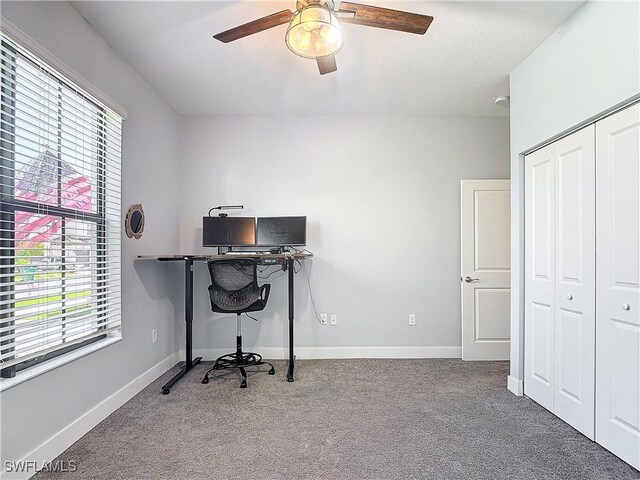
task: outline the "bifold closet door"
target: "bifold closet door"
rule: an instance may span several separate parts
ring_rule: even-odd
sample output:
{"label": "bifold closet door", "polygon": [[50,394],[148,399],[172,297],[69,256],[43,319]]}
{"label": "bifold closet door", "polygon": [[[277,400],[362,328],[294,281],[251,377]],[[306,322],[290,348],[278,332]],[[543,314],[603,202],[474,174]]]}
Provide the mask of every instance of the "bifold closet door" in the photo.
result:
{"label": "bifold closet door", "polygon": [[524,394],[553,412],[554,344],[554,324],[555,216],[555,200],[554,145],[549,145],[527,156],[525,161],[525,371]]}
{"label": "bifold closet door", "polygon": [[525,394],[558,416],[590,438],[594,438],[595,262],[595,131],[592,125],[526,156],[525,164]]}
{"label": "bifold closet door", "polygon": [[596,373],[596,441],[636,468],[640,469],[640,197],[640,172],[639,163],[640,141],[640,105],[635,105],[604,119],[596,124],[597,140],[597,280]]}
{"label": "bifold closet door", "polygon": [[595,171],[595,126],[591,125],[555,143],[556,229],[554,308],[555,333],[554,352],[554,413],[589,438],[594,440],[595,362]]}

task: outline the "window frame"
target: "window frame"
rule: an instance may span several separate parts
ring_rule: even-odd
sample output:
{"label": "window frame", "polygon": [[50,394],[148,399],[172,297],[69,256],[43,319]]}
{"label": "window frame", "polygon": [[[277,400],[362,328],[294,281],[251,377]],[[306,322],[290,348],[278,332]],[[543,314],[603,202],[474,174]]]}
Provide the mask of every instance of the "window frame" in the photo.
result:
{"label": "window frame", "polygon": [[[61,280],[61,299],[64,305],[65,295],[65,260],[66,244],[65,225],[68,220],[81,219],[95,224],[96,238],[95,242],[96,262],[91,271],[96,275],[97,318],[101,312],[108,308],[108,296],[107,292],[109,255],[108,255],[106,198],[107,150],[107,109],[80,91],[55,72],[41,64],[36,64],[3,39],[2,47],[13,56],[9,59],[2,55],[0,66],[3,75],[0,84],[1,110],[0,161],[0,255],[3,259],[0,268],[0,294],[11,302],[6,309],[10,312],[0,311],[0,327],[15,326],[13,313],[16,268],[15,255],[15,231],[14,223],[16,210],[30,213],[56,216],[62,219],[61,236],[62,273]],[[58,116],[56,157],[58,162],[57,205],[52,205],[27,201],[15,197],[16,163],[16,147],[15,143],[17,75],[18,59],[33,64],[58,84]],[[96,179],[96,213],[62,207],[62,184],[60,175],[62,162],[62,87],[68,88],[83,101],[88,102],[96,109],[96,151],[95,155]],[[59,348],[0,369],[0,378],[12,378],[18,372],[107,338],[106,326],[97,325],[95,333],[105,330],[104,334],[65,346],[66,338],[63,319],[62,324],[62,341]],[[12,351],[16,338],[2,341],[2,337],[15,333],[14,328],[0,333],[0,352]],[[63,305],[62,312],[66,313]]]}

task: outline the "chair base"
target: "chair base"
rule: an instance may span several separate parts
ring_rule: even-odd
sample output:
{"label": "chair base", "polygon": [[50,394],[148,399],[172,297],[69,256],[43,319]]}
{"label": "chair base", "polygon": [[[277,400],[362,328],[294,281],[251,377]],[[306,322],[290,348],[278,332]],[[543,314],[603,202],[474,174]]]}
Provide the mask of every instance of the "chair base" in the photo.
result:
{"label": "chair base", "polygon": [[245,368],[254,366],[267,365],[271,367],[267,374],[271,375],[275,375],[275,367],[269,362],[263,361],[262,356],[256,353],[250,352],[243,352],[241,348],[241,337],[238,337],[238,347],[235,353],[230,354],[226,354],[217,358],[212,368],[204,376],[201,383],[205,384],[209,383],[209,375],[213,372],[220,370],[231,369],[236,369],[240,372],[241,378],[240,388],[247,388],[247,377]]}

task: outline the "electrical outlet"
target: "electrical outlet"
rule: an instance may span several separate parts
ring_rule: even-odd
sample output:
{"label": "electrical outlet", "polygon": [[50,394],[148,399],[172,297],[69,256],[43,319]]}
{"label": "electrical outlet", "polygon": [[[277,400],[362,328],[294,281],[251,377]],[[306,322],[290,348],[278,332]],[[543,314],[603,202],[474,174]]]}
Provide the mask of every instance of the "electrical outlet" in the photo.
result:
{"label": "electrical outlet", "polygon": [[323,325],[327,325],[327,315],[326,313],[322,313],[321,315],[320,313],[320,323]]}
{"label": "electrical outlet", "polygon": [[416,315],[414,314],[409,314],[409,326],[415,326],[416,324]]}
{"label": "electrical outlet", "polygon": [[331,325],[337,325],[337,315],[333,314],[332,314],[330,318],[330,321]]}
{"label": "electrical outlet", "polygon": [[152,343],[156,343],[158,339],[158,334],[157,329],[153,329],[152,332]]}

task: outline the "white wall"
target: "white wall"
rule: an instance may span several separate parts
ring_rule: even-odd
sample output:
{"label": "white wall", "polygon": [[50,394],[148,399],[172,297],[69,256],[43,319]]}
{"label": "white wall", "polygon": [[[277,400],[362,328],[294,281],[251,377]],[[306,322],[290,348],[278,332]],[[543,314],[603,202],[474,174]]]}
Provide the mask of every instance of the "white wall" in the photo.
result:
{"label": "white wall", "polygon": [[511,328],[511,370],[508,384],[513,393],[522,393],[524,327],[523,298],[523,244],[524,240],[523,197],[523,160],[521,154],[640,93],[640,4],[636,2],[589,2],[579,10],[511,73],[511,168],[512,190],[512,289]]}
{"label": "white wall", "polygon": [[[460,179],[508,178],[508,118],[345,117],[302,117],[219,116],[182,118],[182,151],[181,251],[207,251],[201,247],[201,220],[210,207],[222,204],[245,204],[241,215],[308,215],[308,247],[317,256],[307,263],[319,311],[338,314],[338,326],[321,326],[313,315],[304,273],[296,276],[296,347],[298,356],[400,355],[421,356],[460,355],[461,336],[460,299]],[[235,318],[211,313],[206,288],[210,282],[204,264],[195,268],[195,352],[210,358],[222,351],[233,351]],[[243,320],[246,345],[270,355],[283,356],[287,341],[286,276],[273,282],[268,309],[256,315],[262,321]],[[417,313],[417,327],[408,327],[408,313]]]}
{"label": "white wall", "polygon": [[[123,166],[122,205],[124,212],[131,203],[143,202],[147,218],[145,235],[137,241],[123,237],[122,279],[123,283],[123,340],[106,348],[1,392],[1,461],[21,459],[104,400],[176,351],[174,304],[180,309],[181,300],[173,301],[169,294],[180,290],[180,275],[170,275],[172,267],[168,265],[134,263],[135,255],[175,251],[178,247],[178,187],[177,183],[179,150],[179,117],[130,66],[124,63],[67,2],[15,3],[2,1],[2,15],[115,101],[128,110],[128,118],[124,124],[122,158]],[[47,451],[50,455],[58,447],[67,448],[59,437]],[[158,328],[159,342],[151,344],[151,328]]]}

